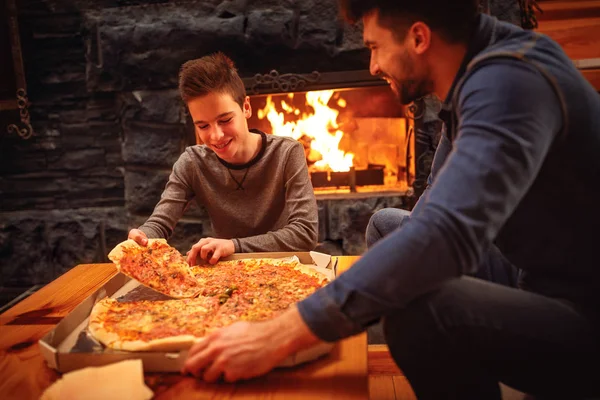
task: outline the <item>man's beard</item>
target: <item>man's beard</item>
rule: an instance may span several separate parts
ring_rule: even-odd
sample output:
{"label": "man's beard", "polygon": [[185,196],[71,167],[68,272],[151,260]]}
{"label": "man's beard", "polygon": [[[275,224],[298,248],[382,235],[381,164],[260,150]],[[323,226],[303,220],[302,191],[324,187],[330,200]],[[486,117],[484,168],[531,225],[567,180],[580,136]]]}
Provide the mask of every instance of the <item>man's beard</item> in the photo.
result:
{"label": "man's beard", "polygon": [[[406,105],[410,104],[415,101],[431,93],[431,90],[428,89],[430,86],[426,80],[407,79],[402,82],[398,88],[399,92],[394,91],[398,99],[401,104]],[[394,84],[398,86],[398,83]]]}
{"label": "man's beard", "polygon": [[388,75],[388,77],[392,83],[391,86],[394,93],[401,104],[407,105],[422,97],[431,93],[432,91],[432,82],[426,78],[428,74],[426,70],[421,70],[421,76],[417,77],[415,73],[415,64],[406,51],[399,58],[399,62],[402,66],[404,70],[406,78],[400,81]]}

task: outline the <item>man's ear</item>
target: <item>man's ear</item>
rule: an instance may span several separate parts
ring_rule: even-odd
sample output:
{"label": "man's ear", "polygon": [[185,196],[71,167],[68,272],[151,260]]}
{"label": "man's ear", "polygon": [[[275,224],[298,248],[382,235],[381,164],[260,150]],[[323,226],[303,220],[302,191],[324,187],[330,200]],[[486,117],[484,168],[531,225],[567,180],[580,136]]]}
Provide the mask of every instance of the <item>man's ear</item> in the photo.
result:
{"label": "man's ear", "polygon": [[249,96],[246,96],[245,101],[244,99],[243,108],[244,116],[247,120],[248,119],[252,116],[252,109]]}
{"label": "man's ear", "polygon": [[431,30],[428,25],[422,22],[416,22],[410,27],[408,36],[409,42],[413,52],[418,55],[424,54],[429,48],[431,44]]}

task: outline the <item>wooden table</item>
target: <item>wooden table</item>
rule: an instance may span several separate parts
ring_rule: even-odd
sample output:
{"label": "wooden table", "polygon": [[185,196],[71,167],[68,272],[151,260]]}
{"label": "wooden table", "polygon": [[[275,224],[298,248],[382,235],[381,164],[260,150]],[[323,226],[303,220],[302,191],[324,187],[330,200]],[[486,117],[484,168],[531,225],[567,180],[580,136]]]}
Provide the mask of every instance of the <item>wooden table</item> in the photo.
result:
{"label": "wooden table", "polygon": [[[53,328],[59,321],[88,296],[103,285],[117,273],[114,264],[80,264],[0,315],[0,399],[38,399],[45,389],[61,375],[48,367],[39,350],[38,340]],[[234,384],[208,384],[190,377],[184,377],[176,373],[166,374],[146,374],[146,383],[154,391],[156,399],[182,399],[186,398],[203,399],[349,399],[368,399],[367,345],[366,332],[337,343],[330,354],[319,360],[292,368],[275,370],[263,377]],[[359,257],[338,257],[338,273],[348,269]]]}

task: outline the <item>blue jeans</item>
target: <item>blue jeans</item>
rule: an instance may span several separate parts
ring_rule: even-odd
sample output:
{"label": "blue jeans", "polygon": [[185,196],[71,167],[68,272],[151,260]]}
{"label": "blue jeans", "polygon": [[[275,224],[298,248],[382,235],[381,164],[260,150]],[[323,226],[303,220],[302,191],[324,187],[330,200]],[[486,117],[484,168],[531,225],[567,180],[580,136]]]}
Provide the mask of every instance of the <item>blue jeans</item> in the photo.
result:
{"label": "blue jeans", "polygon": [[463,277],[449,281],[436,290],[415,300],[406,307],[383,319],[384,335],[392,356],[409,381],[419,400],[438,399],[501,399],[498,382],[543,399],[576,400],[598,395],[598,362],[600,355],[597,338],[600,331],[585,314],[569,303],[523,290],[502,286],[471,277]]}
{"label": "blue jeans", "polygon": [[[512,287],[517,287],[518,271],[502,254],[496,246],[492,246],[486,253],[482,262],[478,270],[473,276],[488,281]],[[366,231],[366,242],[368,249],[379,240],[396,229],[398,229],[409,220],[410,212],[406,210],[393,208],[388,208],[377,211],[370,219]]]}
{"label": "blue jeans", "polygon": [[[417,299],[405,308],[383,318],[384,337],[394,359],[406,376],[420,400],[435,399],[501,399],[498,381],[529,394],[554,399],[575,399],[594,394],[591,382],[597,382],[596,370],[600,354],[596,338],[599,334],[598,326],[584,313],[568,303],[516,288],[517,271],[495,246],[488,251],[475,277],[457,278],[445,283],[439,289]],[[409,221],[410,211],[389,208],[378,211],[370,220],[365,234],[368,247]],[[587,360],[593,367],[585,366]]]}

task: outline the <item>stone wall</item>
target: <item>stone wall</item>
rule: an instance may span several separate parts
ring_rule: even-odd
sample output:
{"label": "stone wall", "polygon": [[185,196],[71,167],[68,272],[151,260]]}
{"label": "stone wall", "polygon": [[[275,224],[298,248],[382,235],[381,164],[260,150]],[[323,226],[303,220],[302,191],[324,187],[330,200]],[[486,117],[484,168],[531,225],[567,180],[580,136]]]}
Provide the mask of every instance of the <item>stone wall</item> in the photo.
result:
{"label": "stone wall", "polygon": [[334,255],[360,255],[366,250],[365,233],[367,225],[372,214],[381,209],[391,207],[410,209],[412,199],[404,196],[366,196],[358,198],[334,199],[318,199],[319,215],[319,244],[317,250]]}
{"label": "stone wall", "polygon": [[[169,2],[165,1],[87,0],[19,0],[17,4],[32,123],[36,134],[27,141],[3,133],[0,138],[0,302],[32,285],[46,283],[79,263],[103,262],[111,248],[126,237],[127,231],[145,220],[158,200],[173,163],[186,146],[193,143],[193,136],[186,124],[186,114],[176,92],[177,70],[184,61],[218,50],[224,51],[235,60],[242,77],[277,69],[288,72],[334,71],[364,69],[368,66],[368,52],[363,48],[360,29],[347,27],[338,20],[335,0],[213,0]],[[339,253],[360,254],[364,248],[362,237],[368,218],[373,211],[387,205],[400,205],[401,198],[383,198],[355,201],[319,201],[323,248]],[[182,252],[203,235],[210,235],[211,228],[204,210],[194,207],[180,222],[171,241]]]}

